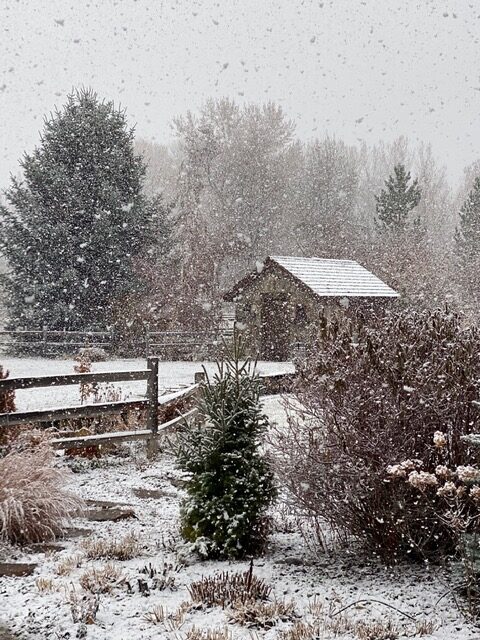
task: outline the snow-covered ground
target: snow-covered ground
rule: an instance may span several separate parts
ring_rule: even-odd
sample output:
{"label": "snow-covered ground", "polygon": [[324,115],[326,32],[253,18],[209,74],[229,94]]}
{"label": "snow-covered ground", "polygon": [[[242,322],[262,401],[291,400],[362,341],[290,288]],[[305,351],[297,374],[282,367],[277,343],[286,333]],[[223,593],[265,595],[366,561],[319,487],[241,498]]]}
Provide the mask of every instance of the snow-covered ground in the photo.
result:
{"label": "snow-covered ground", "polygon": [[[47,391],[43,388],[16,391],[16,402],[17,410],[33,410],[63,406],[74,406],[80,404],[79,386],[52,387]],[[1,363],[10,373],[10,377],[20,377],[65,374],[74,373],[75,362],[71,360],[35,358],[2,358]],[[216,365],[212,362],[177,362],[159,362],[159,391],[163,393],[193,384],[195,372],[201,371],[203,366],[210,375],[216,371]],[[93,364],[91,369],[96,372],[127,370],[138,370],[146,368],[146,361],[142,359],[119,359]],[[113,385],[122,389],[125,399],[136,399],[144,396],[146,389],[146,381],[113,383]],[[267,362],[258,362],[257,366],[259,373],[291,372],[295,369],[292,363]]]}
{"label": "snow-covered ground", "polygon": [[[0,622],[17,637],[32,640],[85,637],[94,640],[180,640],[194,626],[200,629],[228,627],[234,639],[281,639],[280,633],[293,625],[294,621],[280,622],[270,629],[252,629],[229,622],[229,609],[188,607],[183,623],[177,629],[172,621],[156,624],[147,620],[146,615],[159,605],[169,612],[175,612],[182,603],[189,601],[188,585],[203,576],[225,571],[246,570],[248,562],[202,562],[188,554],[179,536],[179,508],[182,497],[181,474],[175,467],[173,459],[165,453],[155,463],[147,463],[141,446],[135,446],[128,458],[112,457],[94,461],[76,461],[77,472],[71,475],[71,487],[87,499],[106,500],[126,503],[134,507],[136,518],[113,522],[94,522],[78,519],[74,525],[90,529],[89,538],[118,539],[131,532],[138,538],[140,549],[135,559],[114,562],[133,589],[129,593],[125,581],[114,588],[111,594],[101,594],[96,623],[83,628],[73,622],[68,597],[73,591],[81,598],[80,578],[87,569],[105,567],[106,561],[88,560],[82,548],[82,537],[63,541],[65,550],[43,554],[15,550],[15,561],[38,561],[38,567],[31,577],[0,579]],[[357,548],[340,549],[328,555],[306,543],[286,506],[280,502],[273,513],[275,526],[268,552],[254,562],[254,573],[272,585],[272,599],[292,601],[299,620],[312,621],[317,617],[326,625],[317,640],[359,638],[354,633],[346,631],[338,621],[344,616],[348,624],[355,620],[393,622],[399,630],[399,636],[373,635],[362,638],[409,638],[416,627],[405,614],[433,625],[424,638],[448,640],[480,638],[480,633],[463,620],[448,592],[447,577],[443,568],[413,565],[385,567],[377,560],[365,557]],[[148,597],[138,593],[137,579],[146,577],[140,570],[150,563],[161,570],[164,562],[178,566],[175,576],[175,589],[153,590]],[[280,421],[285,417],[279,396],[265,399],[264,409],[273,419]],[[133,492],[137,489],[158,490],[158,497],[140,498]],[[377,602],[360,603],[335,616],[342,607],[365,599]],[[80,565],[61,575],[71,558]],[[179,379],[192,381],[186,367]]]}

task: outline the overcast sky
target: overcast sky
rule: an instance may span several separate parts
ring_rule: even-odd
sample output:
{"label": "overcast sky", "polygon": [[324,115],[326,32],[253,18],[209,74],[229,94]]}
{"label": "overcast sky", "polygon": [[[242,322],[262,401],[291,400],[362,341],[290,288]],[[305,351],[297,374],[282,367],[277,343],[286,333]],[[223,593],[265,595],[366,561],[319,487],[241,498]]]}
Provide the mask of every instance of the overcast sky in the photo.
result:
{"label": "overcast sky", "polygon": [[62,103],[73,86],[90,86],[100,95],[125,105],[131,123],[136,125],[138,136],[167,143],[172,137],[170,123],[175,114],[198,109],[207,97],[231,96],[239,101],[276,101],[297,124],[297,134],[304,139],[331,133],[348,142],[390,140],[402,134],[432,143],[437,158],[445,164],[453,181],[459,181],[464,167],[480,156],[480,0],[231,0],[0,0],[0,187],[7,186],[9,173],[18,173],[18,160],[24,151],[31,151],[38,141],[43,115]]}

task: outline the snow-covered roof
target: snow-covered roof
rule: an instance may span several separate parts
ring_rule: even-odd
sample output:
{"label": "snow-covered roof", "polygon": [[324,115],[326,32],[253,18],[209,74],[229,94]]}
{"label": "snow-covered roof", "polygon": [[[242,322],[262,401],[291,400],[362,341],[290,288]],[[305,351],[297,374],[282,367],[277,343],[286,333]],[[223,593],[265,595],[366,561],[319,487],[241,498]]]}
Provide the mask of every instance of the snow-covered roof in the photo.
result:
{"label": "snow-covered roof", "polygon": [[326,259],[312,257],[308,258],[284,256],[271,256],[270,259],[288,271],[320,297],[385,297],[396,298],[400,295],[376,276],[357,262],[352,260]]}
{"label": "snow-covered roof", "polygon": [[223,297],[227,300],[233,300],[256,281],[265,273],[273,269],[280,269],[309,289],[319,297],[398,298],[399,294],[376,276],[357,262],[352,260],[327,259],[312,257],[270,256],[261,265],[257,264],[257,270],[236,284],[234,288]]}

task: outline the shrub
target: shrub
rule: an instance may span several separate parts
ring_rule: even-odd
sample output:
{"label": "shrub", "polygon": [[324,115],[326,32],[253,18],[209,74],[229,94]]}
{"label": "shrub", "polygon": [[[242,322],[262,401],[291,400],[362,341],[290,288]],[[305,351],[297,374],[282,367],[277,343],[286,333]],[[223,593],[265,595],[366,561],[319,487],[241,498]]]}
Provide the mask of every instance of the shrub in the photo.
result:
{"label": "shrub", "polygon": [[39,542],[53,539],[60,535],[73,514],[83,507],[83,503],[80,498],[65,490],[63,486],[66,478],[65,472],[54,467],[52,449],[45,446],[40,446],[34,450],[9,454],[0,460],[0,539],[19,544]]}
{"label": "shrub", "polygon": [[206,557],[225,557],[238,558],[258,551],[264,543],[266,535],[266,520],[265,513],[275,496],[272,474],[265,458],[259,451],[260,440],[268,425],[268,420],[261,410],[260,397],[260,382],[249,361],[241,363],[242,344],[238,338],[233,346],[233,353],[218,365],[218,372],[210,381],[207,377],[199,407],[200,426],[189,425],[182,433],[178,450],[180,466],[191,475],[186,487],[188,495],[181,512],[181,528],[184,539],[193,543],[196,550]]}
{"label": "shrub", "polygon": [[[480,397],[480,335],[477,328],[463,328],[459,317],[446,311],[420,313],[399,312],[388,314],[370,328],[361,322],[326,327],[323,341],[317,352],[308,362],[297,383],[295,395],[302,408],[284,433],[278,433],[275,440],[279,474],[302,513],[327,521],[339,534],[359,536],[375,551],[392,560],[402,554],[421,556],[432,552],[453,550],[456,541],[451,529],[424,495],[410,483],[399,483],[387,474],[387,467],[403,462],[412,464],[412,472],[418,459],[422,461],[422,472],[433,475],[439,464],[456,468],[472,461],[473,449],[461,442],[461,435],[479,429],[480,411],[471,403]],[[446,439],[441,448],[435,444],[434,437],[438,430]]]}

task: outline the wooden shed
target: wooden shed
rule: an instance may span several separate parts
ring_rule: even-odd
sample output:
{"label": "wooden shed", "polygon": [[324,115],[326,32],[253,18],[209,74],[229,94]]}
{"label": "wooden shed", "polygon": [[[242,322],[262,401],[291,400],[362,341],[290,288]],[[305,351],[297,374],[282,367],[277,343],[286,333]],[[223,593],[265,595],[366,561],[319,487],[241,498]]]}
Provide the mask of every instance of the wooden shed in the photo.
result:
{"label": "wooden shed", "polygon": [[236,303],[236,320],[245,329],[251,352],[265,360],[289,360],[298,345],[309,344],[318,332],[321,316],[331,318],[361,308],[379,310],[399,298],[399,294],[356,261],[348,260],[277,256],[270,256],[224,295],[224,301]]}

